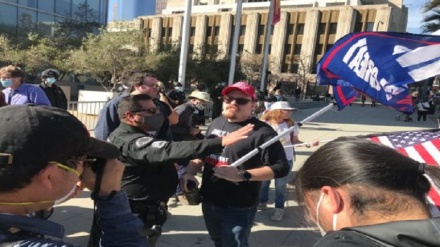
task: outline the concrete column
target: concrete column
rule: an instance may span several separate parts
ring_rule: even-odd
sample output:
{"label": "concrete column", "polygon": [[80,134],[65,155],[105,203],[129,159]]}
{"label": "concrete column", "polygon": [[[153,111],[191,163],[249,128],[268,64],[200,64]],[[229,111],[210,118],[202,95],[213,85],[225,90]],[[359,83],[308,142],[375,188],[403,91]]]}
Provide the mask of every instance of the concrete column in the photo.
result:
{"label": "concrete column", "polygon": [[196,17],[196,25],[195,29],[194,46],[194,51],[199,53],[202,51],[200,50],[205,43],[206,29],[208,17],[205,15],[200,15]]}
{"label": "concrete column", "polygon": [[312,65],[312,61],[313,63],[312,57],[314,54],[316,43],[318,36],[317,32],[319,27],[319,20],[320,12],[317,10],[308,10],[306,14],[305,22],[304,35],[302,43],[301,57],[305,60],[305,68],[310,68]]}
{"label": "concrete column", "polygon": [[182,34],[183,16],[179,15],[181,16],[177,16],[173,17],[173,27],[172,25],[173,30],[172,37],[171,36],[172,42],[180,42]]}
{"label": "concrete column", "polygon": [[339,15],[337,29],[335,40],[337,40],[341,38],[352,31],[354,28],[355,23],[356,19],[356,14],[355,9],[354,9],[350,6],[346,6],[339,11]]}
{"label": "concrete column", "polygon": [[232,32],[231,32],[233,20],[233,18],[232,14],[228,13],[222,13],[221,16],[219,37],[219,44],[218,48],[222,58],[228,57],[230,52],[229,47],[230,47],[230,43]]}
{"label": "concrete column", "polygon": [[246,32],[244,36],[244,50],[246,50],[252,53],[255,51],[258,35],[258,28],[260,21],[260,17],[259,13],[255,12],[251,13],[247,12],[246,15],[247,15],[246,28]]}
{"label": "concrete column", "polygon": [[281,71],[281,65],[283,57],[285,44],[286,40],[287,22],[288,16],[287,12],[283,11],[281,15],[280,21],[273,27],[274,29],[274,33],[272,37],[272,44],[270,57],[269,70],[273,73],[280,73]]}
{"label": "concrete column", "polygon": [[152,50],[156,50],[161,42],[162,21],[162,18],[160,17],[154,17],[152,20],[151,40],[151,46]]}

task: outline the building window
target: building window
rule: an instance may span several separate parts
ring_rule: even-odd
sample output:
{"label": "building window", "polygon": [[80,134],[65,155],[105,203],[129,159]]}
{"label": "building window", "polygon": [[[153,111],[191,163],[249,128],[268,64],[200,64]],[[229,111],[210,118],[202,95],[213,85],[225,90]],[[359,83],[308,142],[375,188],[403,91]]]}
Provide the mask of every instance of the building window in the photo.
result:
{"label": "building window", "polygon": [[287,33],[285,34],[289,35],[293,35],[294,33],[294,24],[288,24],[287,27]]}
{"label": "building window", "polygon": [[244,36],[246,33],[246,26],[245,25],[241,25],[240,34],[240,36]]}
{"label": "building window", "polygon": [[55,11],[55,4],[54,0],[45,0],[43,1],[39,1],[38,4],[38,9],[52,13],[56,12]]}
{"label": "building window", "polygon": [[330,23],[329,30],[329,34],[336,34],[337,30],[337,23]]}
{"label": "building window", "polygon": [[297,35],[303,35],[304,33],[304,24],[300,23],[299,25],[298,23],[297,30]]}
{"label": "building window", "polygon": [[214,34],[215,36],[219,36],[220,27],[216,26],[214,29]]}
{"label": "building window", "polygon": [[294,50],[293,54],[296,55],[300,55],[301,53],[301,49],[302,45],[300,44],[296,44],[294,48]]}
{"label": "building window", "polygon": [[318,30],[318,34],[321,34],[319,35],[325,34],[326,27],[326,23],[320,23],[319,26]]}
{"label": "building window", "polygon": [[18,11],[18,21],[19,31],[23,32],[21,33],[23,34],[27,33],[36,29],[36,11],[32,11],[30,10],[19,8]]}
{"label": "building window", "polygon": [[259,25],[258,28],[258,36],[260,36],[264,35],[265,26],[263,25]]}
{"label": "building window", "polygon": [[209,36],[207,37],[212,36],[212,27],[210,26],[208,26],[206,30],[206,36]]}
{"label": "building window", "polygon": [[195,36],[195,27],[191,27],[190,30],[190,36]]}
{"label": "building window", "polygon": [[33,8],[37,8],[37,0],[19,0],[18,3],[18,4]]}
{"label": "building window", "polygon": [[364,31],[374,31],[374,22],[367,22],[366,25],[366,30]]}
{"label": "building window", "polygon": [[0,29],[10,33],[14,33],[15,34],[17,30],[17,7],[5,4],[0,4]]}
{"label": "building window", "polygon": [[323,44],[317,44],[315,50],[315,55],[321,55],[323,50]]}
{"label": "building window", "polygon": [[354,32],[361,32],[362,30],[362,22],[356,22],[354,29]]}
{"label": "building window", "polygon": [[57,0],[56,3],[55,7],[56,13],[64,16],[69,17],[71,16],[71,6],[70,1],[64,0]]}
{"label": "building window", "polygon": [[256,46],[255,53],[257,54],[261,54],[262,52],[262,44],[257,44]]}

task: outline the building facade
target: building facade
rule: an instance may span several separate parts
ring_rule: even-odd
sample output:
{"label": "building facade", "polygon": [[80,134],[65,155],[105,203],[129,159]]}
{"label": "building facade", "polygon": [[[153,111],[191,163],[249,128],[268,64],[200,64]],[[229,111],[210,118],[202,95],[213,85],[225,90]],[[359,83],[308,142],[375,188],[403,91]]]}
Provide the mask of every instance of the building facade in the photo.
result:
{"label": "building facade", "polygon": [[95,21],[104,25],[107,21],[108,0],[0,0],[0,34],[6,34],[10,36],[19,38],[25,36],[30,32],[34,32],[45,36],[49,36],[53,35],[56,27],[56,23],[64,21],[67,19],[74,19],[78,10],[81,5],[86,4],[94,11],[95,20],[87,20],[90,21]]}
{"label": "building facade", "polygon": [[[316,73],[316,64],[325,53],[338,39],[351,32],[372,31],[390,31],[405,32],[407,23],[408,13],[407,7],[403,5],[403,0],[289,0],[285,1],[281,0],[281,20],[272,29],[270,36],[268,63],[268,68],[273,75],[278,75],[280,80],[294,80],[294,74],[303,73],[312,74]],[[194,0],[190,25],[189,52],[196,53],[203,47],[208,46],[222,56],[228,56],[231,50],[235,21],[236,0]],[[245,0],[243,4],[238,45],[238,58],[243,63],[251,63],[261,64],[269,9],[269,1]],[[184,0],[167,0],[167,8],[163,10],[161,15],[140,17],[140,26],[145,36],[145,41],[153,48],[159,44],[167,44],[180,42],[182,29],[184,6]]]}
{"label": "building facade", "polygon": [[167,2],[167,0],[156,0],[156,14],[162,14],[162,10],[166,8]]}
{"label": "building facade", "polygon": [[156,15],[156,0],[110,0],[109,4],[108,19],[109,22],[114,21],[131,21],[139,16],[146,15]]}

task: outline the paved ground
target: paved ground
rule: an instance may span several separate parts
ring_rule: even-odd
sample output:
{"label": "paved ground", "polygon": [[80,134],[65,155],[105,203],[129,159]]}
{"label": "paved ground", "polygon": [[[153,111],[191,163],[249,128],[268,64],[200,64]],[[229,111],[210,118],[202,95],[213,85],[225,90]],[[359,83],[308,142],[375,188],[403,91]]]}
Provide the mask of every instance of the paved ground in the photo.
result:
{"label": "paved ground", "polygon": [[[329,140],[341,136],[353,136],[374,133],[435,128],[439,125],[430,118],[426,123],[420,122],[409,122],[397,121],[393,118],[398,113],[381,105],[374,108],[368,105],[364,107],[355,104],[339,112],[332,109],[301,127],[299,136],[302,141],[323,140]],[[319,233],[315,228],[308,226],[302,218],[302,213],[295,202],[294,189],[289,187],[289,199],[287,203],[285,218],[280,222],[274,222],[269,219],[272,210],[258,211],[250,239],[250,247],[275,247],[279,246],[290,247],[295,246],[306,247],[311,246],[320,237]],[[199,206],[182,206],[171,200],[170,205],[170,216],[164,228],[164,233],[156,247],[170,247],[213,246],[206,231]],[[86,245],[92,217],[91,213],[92,203],[87,192],[83,192],[80,197],[69,201],[57,207],[52,220],[63,223],[66,227],[66,240],[73,243],[84,246]],[[294,166],[294,170],[298,169],[304,161],[315,149],[297,148],[297,160]],[[319,110],[319,108],[298,110],[293,115],[294,119],[299,121]],[[273,208],[273,203],[268,205]]]}

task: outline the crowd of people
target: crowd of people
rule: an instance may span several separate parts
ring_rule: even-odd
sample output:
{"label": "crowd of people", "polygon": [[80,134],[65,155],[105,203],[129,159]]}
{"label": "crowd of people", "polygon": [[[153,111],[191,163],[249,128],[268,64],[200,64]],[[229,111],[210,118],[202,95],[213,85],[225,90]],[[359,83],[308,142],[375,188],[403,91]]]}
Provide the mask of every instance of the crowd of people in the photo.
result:
{"label": "crowd of people", "polygon": [[[244,82],[218,86],[210,96],[202,86],[186,96],[178,84],[168,92],[152,73],[139,71],[127,71],[121,79],[125,88],[101,109],[93,138],[81,122],[67,111],[62,92],[56,84],[60,72],[54,69],[43,70],[41,86],[26,85],[24,72],[17,67],[9,66],[0,69],[0,81],[4,89],[0,99],[0,227],[0,246],[73,246],[50,237],[63,237],[63,226],[33,215],[34,211],[45,211],[73,197],[85,187],[91,191],[96,208],[89,246],[155,246],[168,216],[167,205],[170,198],[177,193],[185,194],[193,183],[200,188],[203,217],[208,234],[216,247],[249,247],[249,239],[257,210],[267,208],[269,183],[275,180],[275,206],[271,219],[278,222],[283,218],[286,196],[286,183],[294,179],[298,202],[304,207],[308,219],[319,228],[324,236],[314,246],[440,246],[440,219],[430,217],[427,199],[431,183],[440,186],[440,168],[420,163],[405,156],[392,149],[361,138],[339,138],[321,147],[310,156],[294,178],[291,173],[295,158],[295,145],[319,146],[318,140],[305,144],[300,141],[298,125],[291,117],[294,110],[277,90],[257,119],[255,110],[262,99],[251,85]],[[203,136],[198,125],[204,124],[197,116],[210,102],[214,103],[212,120]],[[292,132],[264,149],[259,147],[284,131],[292,128]],[[260,150],[257,154],[237,166],[230,165],[256,148]],[[196,177],[200,171],[203,175],[200,183]]]}

